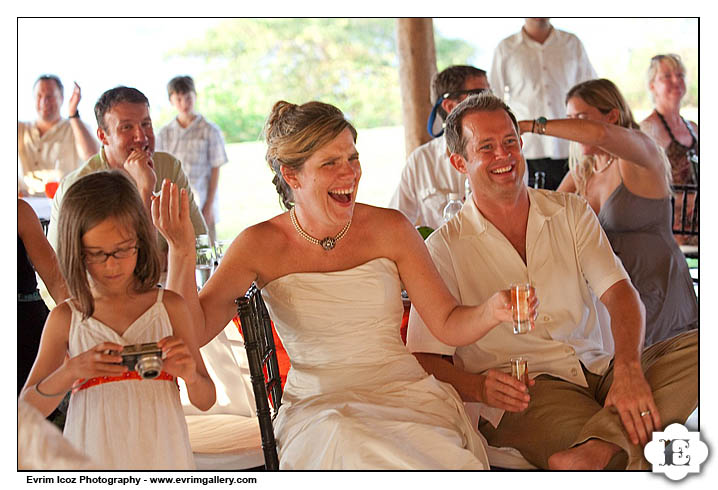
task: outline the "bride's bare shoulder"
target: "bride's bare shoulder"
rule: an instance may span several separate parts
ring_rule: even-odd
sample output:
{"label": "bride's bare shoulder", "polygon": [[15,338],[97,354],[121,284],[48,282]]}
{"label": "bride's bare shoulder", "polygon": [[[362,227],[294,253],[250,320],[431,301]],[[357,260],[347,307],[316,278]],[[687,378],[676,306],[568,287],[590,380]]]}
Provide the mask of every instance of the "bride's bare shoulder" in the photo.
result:
{"label": "bride's bare shoulder", "polygon": [[375,227],[388,228],[403,227],[411,224],[402,212],[393,209],[357,203],[354,212],[354,219],[361,222]]}
{"label": "bride's bare shoulder", "polygon": [[277,244],[285,242],[288,218],[287,213],[283,213],[265,221],[252,225],[241,231],[234,241],[245,247],[255,248],[258,247],[269,248]]}
{"label": "bride's bare shoulder", "polygon": [[376,234],[389,240],[403,240],[407,233],[415,233],[415,228],[402,212],[394,209],[379,207],[363,204],[357,204],[354,215],[356,220],[360,223],[361,228],[369,234]]}
{"label": "bride's bare shoulder", "polygon": [[364,216],[370,219],[384,218],[385,219],[397,220],[406,219],[403,213],[395,209],[376,206],[361,203],[357,203],[355,209],[355,216]]}

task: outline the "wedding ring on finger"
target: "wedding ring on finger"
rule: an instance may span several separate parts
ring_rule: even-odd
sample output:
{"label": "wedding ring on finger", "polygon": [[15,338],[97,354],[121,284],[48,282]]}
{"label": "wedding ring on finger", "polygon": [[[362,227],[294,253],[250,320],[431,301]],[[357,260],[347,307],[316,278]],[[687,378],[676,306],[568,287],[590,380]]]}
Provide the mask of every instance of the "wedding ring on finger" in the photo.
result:
{"label": "wedding ring on finger", "polygon": [[643,417],[649,415],[651,413],[650,410],[646,410],[641,412],[640,411],[640,416]]}

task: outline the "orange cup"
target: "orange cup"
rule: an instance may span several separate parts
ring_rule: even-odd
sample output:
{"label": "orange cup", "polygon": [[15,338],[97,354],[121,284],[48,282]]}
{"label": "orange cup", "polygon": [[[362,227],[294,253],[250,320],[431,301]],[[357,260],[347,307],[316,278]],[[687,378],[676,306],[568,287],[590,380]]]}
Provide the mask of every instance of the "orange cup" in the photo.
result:
{"label": "orange cup", "polygon": [[59,184],[59,182],[47,182],[45,185],[45,193],[48,198],[52,199],[54,196],[58,188]]}

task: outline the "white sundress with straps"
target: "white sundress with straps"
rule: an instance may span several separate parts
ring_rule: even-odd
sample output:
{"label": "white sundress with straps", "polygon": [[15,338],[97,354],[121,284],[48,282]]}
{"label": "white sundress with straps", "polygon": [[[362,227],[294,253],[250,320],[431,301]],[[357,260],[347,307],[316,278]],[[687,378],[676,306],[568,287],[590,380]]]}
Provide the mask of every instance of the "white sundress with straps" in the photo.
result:
{"label": "white sundress with straps", "polygon": [[[125,379],[118,381],[103,382],[72,392],[64,432],[65,437],[86,454],[103,469],[152,469],[156,470],[191,469],[195,467],[177,385],[174,380],[160,380]],[[162,299],[164,290],[159,289],[156,301],[130,325],[122,336],[101,321],[91,317],[82,321],[82,314],[67,300],[73,313],[69,333],[69,355],[73,357],[86,351],[105,341],[126,345],[155,342],[173,333],[172,326]]]}

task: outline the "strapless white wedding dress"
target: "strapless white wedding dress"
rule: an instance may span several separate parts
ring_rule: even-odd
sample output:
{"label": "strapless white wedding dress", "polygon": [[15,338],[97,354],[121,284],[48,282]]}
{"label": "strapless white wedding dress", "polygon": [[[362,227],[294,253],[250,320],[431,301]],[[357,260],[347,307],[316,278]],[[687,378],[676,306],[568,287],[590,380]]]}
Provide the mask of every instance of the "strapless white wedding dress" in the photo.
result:
{"label": "strapless white wedding dress", "polygon": [[402,343],[399,332],[403,310],[400,294],[400,281],[395,263],[385,258],[378,258],[348,270],[325,273],[292,273],[272,281],[263,288],[262,293],[278,333],[291,359],[292,367],[288,374],[281,408],[275,422],[281,469],[488,469],[488,461],[481,438],[472,428],[457,392],[452,387],[429,376]]}

